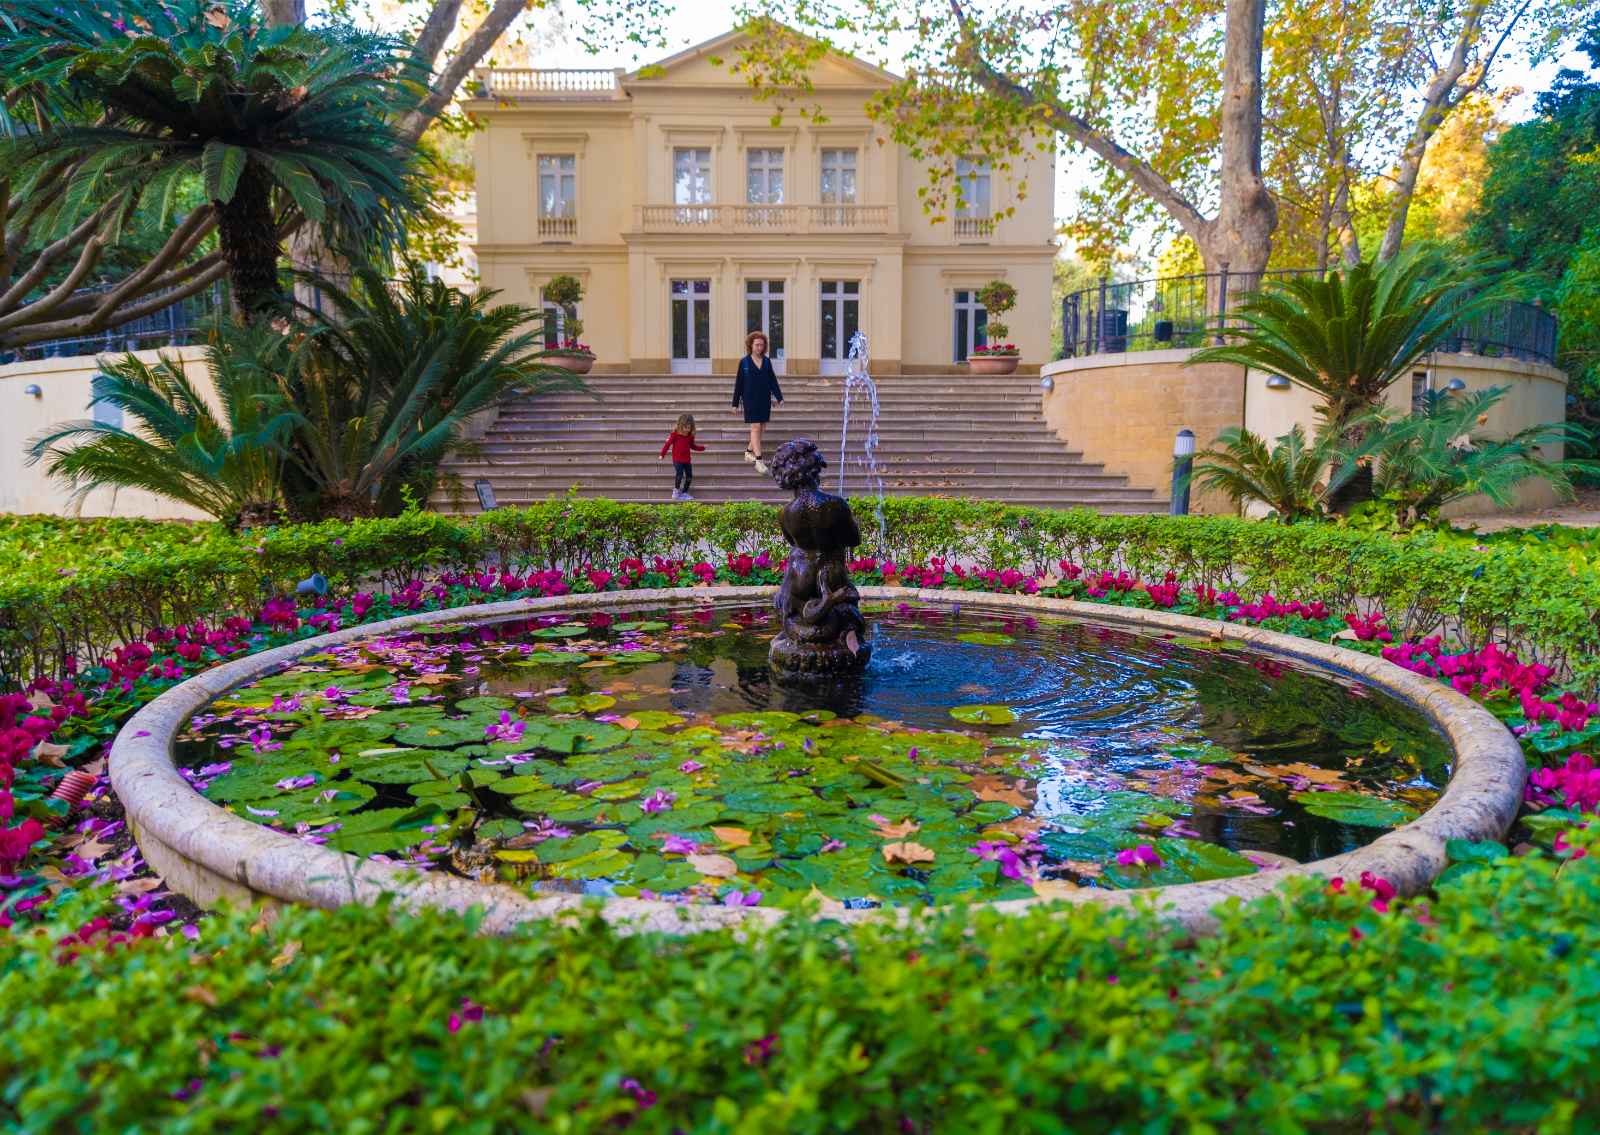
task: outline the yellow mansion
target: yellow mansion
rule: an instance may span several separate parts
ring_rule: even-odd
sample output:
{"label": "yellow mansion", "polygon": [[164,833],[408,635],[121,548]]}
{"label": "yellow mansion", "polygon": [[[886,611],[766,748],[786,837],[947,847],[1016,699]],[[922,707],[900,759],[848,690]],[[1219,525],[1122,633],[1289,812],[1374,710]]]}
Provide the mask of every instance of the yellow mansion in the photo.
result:
{"label": "yellow mansion", "polygon": [[774,105],[756,101],[743,80],[711,60],[733,48],[740,33],[730,33],[637,72],[505,69],[482,70],[469,109],[487,125],[476,137],[478,268],[483,284],[523,303],[541,304],[543,284],[562,273],[579,279],[586,293],[578,312],[600,371],[650,374],[732,372],[749,330],[768,330],[778,367],[790,376],[841,372],[853,331],[867,333],[874,373],[952,371],[984,337],[986,315],[973,292],[989,279],[1002,278],[1016,286],[1019,302],[1006,319],[1027,368],[1048,361],[1053,233],[1053,162],[1040,154],[1006,176],[976,161],[961,164],[965,205],[943,221],[930,220],[917,193],[925,171],[866,116],[865,101],[894,77],[858,59],[833,54],[816,67],[805,105],[823,111],[816,123],[793,107],[774,125]]}

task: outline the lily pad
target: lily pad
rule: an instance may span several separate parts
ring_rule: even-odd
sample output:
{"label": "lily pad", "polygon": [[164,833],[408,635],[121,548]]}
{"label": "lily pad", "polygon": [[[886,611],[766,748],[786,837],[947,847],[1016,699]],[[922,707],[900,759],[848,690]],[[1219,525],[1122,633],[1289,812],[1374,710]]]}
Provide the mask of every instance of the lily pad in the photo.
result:
{"label": "lily pad", "polygon": [[436,748],[449,748],[465,743],[483,741],[485,727],[481,720],[466,719],[460,720],[443,718],[404,725],[394,731],[394,740],[400,745]]}
{"label": "lily pad", "polygon": [[588,656],[580,652],[535,651],[522,657],[516,664],[529,667],[554,665],[558,666],[569,665],[586,661]]}
{"label": "lily pad", "polygon": [[546,702],[546,706],[551,712],[563,714],[582,714],[597,713],[616,705],[617,699],[613,696],[597,693],[588,693],[580,695],[567,695],[552,697]]}
{"label": "lily pad", "polygon": [[993,725],[1010,725],[1020,720],[1012,708],[1002,705],[972,705],[954,707],[949,710],[950,715],[957,720],[970,724]]}
{"label": "lily pad", "polygon": [[1308,792],[1293,793],[1291,799],[1303,805],[1308,814],[1354,826],[1392,828],[1415,819],[1418,813],[1414,808],[1399,802],[1351,792]]}
{"label": "lily pad", "polygon": [[991,646],[1006,646],[1013,645],[1015,641],[1013,637],[997,632],[973,631],[960,634],[956,636],[957,641],[969,644]]}

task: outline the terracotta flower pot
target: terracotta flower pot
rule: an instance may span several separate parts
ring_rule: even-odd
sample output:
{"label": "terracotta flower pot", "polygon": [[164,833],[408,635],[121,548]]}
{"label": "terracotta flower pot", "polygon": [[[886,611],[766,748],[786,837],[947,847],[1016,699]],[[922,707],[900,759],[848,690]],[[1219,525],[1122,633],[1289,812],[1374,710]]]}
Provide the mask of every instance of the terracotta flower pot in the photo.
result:
{"label": "terracotta flower pot", "polygon": [[584,354],[555,354],[546,356],[544,361],[552,365],[562,367],[579,375],[589,373],[595,362],[595,356]]}
{"label": "terracotta flower pot", "polygon": [[988,356],[971,356],[966,360],[970,373],[977,375],[1008,375],[1015,372],[1021,358],[1016,355],[990,355]]}

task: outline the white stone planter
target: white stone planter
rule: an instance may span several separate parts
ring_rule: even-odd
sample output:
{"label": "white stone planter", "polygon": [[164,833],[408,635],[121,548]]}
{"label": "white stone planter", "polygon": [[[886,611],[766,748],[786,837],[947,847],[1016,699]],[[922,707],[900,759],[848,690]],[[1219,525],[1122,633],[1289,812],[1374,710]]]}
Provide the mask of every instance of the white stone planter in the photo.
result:
{"label": "white stone planter", "polygon": [[977,375],[1008,375],[1015,372],[1021,358],[1017,355],[992,355],[990,356],[971,356],[966,360],[970,373]]}
{"label": "white stone planter", "polygon": [[595,355],[585,354],[558,354],[545,357],[544,361],[552,365],[558,366],[581,375],[588,374],[594,365],[596,360]]}

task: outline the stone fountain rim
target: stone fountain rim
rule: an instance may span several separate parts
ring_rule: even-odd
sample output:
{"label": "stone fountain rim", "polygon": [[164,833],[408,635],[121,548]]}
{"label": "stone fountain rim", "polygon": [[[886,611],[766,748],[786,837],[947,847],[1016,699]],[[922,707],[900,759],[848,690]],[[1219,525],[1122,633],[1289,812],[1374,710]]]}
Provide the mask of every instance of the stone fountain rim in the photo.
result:
{"label": "stone fountain rim", "polygon": [[[179,684],[142,707],[114,738],[109,760],[110,779],[145,858],[173,889],[202,905],[262,898],[332,909],[350,902],[371,903],[390,895],[402,907],[457,912],[480,908],[485,930],[501,934],[534,919],[594,911],[620,929],[683,933],[782,918],[783,911],[558,894],[533,897],[508,886],[407,870],[308,843],[242,819],[202,797],[177,773],[172,744],[191,716],[230,690],[335,644],[444,624],[473,624],[502,617],[769,599],[771,587],[728,587],[671,592],[640,590],[517,600],[408,615],[309,638],[213,667]],[[1388,879],[1402,895],[1422,892],[1446,865],[1445,841],[1500,839],[1520,807],[1527,768],[1519,743],[1488,711],[1450,687],[1370,655],[1258,628],[1146,609],[1105,606],[1046,597],[893,587],[863,587],[863,599],[937,603],[1056,616],[1138,631],[1235,640],[1260,653],[1365,683],[1416,708],[1448,739],[1456,756],[1454,774],[1435,805],[1415,820],[1353,851],[1313,862],[1236,878],[1124,891],[1085,888],[1065,900],[1117,907],[1143,902],[1198,933],[1215,928],[1214,908],[1230,899],[1249,900],[1273,893],[1293,878],[1358,877],[1368,871]],[[848,923],[883,917],[906,918],[909,907],[845,911],[829,916]],[[999,912],[1016,914],[1048,901],[1035,898],[983,904]]]}

